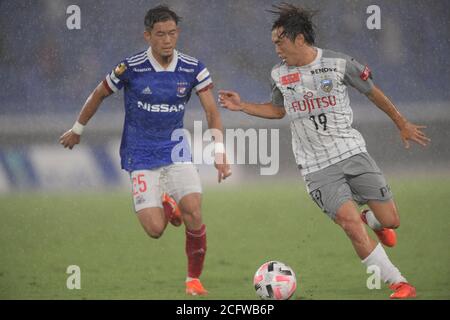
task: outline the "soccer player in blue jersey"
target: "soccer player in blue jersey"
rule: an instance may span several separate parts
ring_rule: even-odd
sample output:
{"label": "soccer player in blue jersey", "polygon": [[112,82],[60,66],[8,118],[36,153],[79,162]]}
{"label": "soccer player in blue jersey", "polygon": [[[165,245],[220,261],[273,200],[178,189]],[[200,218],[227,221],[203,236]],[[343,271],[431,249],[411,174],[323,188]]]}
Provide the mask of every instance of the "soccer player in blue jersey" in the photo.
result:
{"label": "soccer player in blue jersey", "polygon": [[[125,119],[120,150],[122,168],[130,173],[134,206],[138,219],[149,236],[156,239],[162,235],[169,221],[177,227],[184,221],[186,237],[186,252],[188,260],[188,269],[186,283],[186,293],[192,295],[202,295],[207,293],[199,280],[203,267],[206,250],[206,228],[202,221],[201,208],[201,184],[197,170],[190,160],[190,156],[180,163],[172,158],[173,148],[180,142],[171,140],[172,131],[183,127],[183,118],[186,106],[192,92],[197,93],[206,114],[209,128],[222,131],[220,115],[211,89],[213,85],[209,71],[199,60],[175,50],[179,33],[178,23],[181,18],[166,6],[158,6],[146,12],[144,37],[150,47],[146,50],[131,56],[120,62],[93,91],[85,103],[74,126],[60,137],[60,143],[66,148],[72,149],[79,142],[84,127],[95,113],[104,99],[120,89],[124,88]],[[232,174],[227,162],[221,134],[215,134],[215,165],[218,171],[218,182]]]}

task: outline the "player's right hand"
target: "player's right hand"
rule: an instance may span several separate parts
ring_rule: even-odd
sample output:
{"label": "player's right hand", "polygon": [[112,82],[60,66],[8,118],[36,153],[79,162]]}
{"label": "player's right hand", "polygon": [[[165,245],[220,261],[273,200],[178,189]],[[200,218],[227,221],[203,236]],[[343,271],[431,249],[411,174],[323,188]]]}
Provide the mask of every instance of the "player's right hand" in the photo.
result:
{"label": "player's right hand", "polygon": [[67,148],[72,149],[75,145],[80,143],[80,135],[73,133],[71,129],[67,131],[60,137],[59,142],[61,142],[59,143],[65,147],[63,148]]}
{"label": "player's right hand", "polygon": [[239,94],[233,91],[220,90],[219,93],[219,97],[218,101],[221,106],[232,111],[241,111],[243,108],[241,104],[241,100]]}

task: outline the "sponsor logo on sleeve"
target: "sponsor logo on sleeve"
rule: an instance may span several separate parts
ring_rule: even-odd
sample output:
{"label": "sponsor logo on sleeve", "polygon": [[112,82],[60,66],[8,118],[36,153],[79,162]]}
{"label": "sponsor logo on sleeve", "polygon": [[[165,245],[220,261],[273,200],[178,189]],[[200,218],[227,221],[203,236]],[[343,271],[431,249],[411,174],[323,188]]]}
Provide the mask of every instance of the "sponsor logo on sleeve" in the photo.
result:
{"label": "sponsor logo on sleeve", "polygon": [[121,75],[126,71],[127,67],[125,64],[126,63],[121,62],[123,63],[121,63],[115,68],[114,73],[116,76],[120,76]]}
{"label": "sponsor logo on sleeve", "polygon": [[300,73],[297,72],[297,73],[290,74],[280,77],[280,81],[282,85],[287,85],[293,83],[299,82],[300,80]]}
{"label": "sponsor logo on sleeve", "polygon": [[371,71],[369,67],[367,66],[366,65],[363,71],[360,75],[360,77],[363,81],[367,81],[371,76]]}

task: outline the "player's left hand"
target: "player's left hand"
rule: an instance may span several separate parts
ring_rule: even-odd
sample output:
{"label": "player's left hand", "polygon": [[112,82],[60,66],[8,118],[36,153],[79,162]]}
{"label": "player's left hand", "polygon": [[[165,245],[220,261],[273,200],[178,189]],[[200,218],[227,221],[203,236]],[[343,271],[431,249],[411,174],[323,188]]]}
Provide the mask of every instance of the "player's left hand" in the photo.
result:
{"label": "player's left hand", "polygon": [[427,126],[420,125],[416,125],[407,121],[402,127],[400,131],[401,138],[405,146],[408,150],[410,146],[409,141],[409,140],[413,141],[423,146],[426,146],[431,140],[425,134],[421,129],[427,128],[425,127]]}
{"label": "player's left hand", "polygon": [[222,180],[224,180],[230,176],[231,176],[232,172],[231,171],[230,166],[227,161],[226,154],[224,153],[216,153],[215,156],[215,167],[218,171],[218,183],[221,183]]}

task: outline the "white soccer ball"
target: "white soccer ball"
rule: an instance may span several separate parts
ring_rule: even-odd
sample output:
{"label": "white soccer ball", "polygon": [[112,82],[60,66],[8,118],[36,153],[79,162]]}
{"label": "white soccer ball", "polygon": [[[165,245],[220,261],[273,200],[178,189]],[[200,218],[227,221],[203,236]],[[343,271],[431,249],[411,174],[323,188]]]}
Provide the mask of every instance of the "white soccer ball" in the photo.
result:
{"label": "white soccer ball", "polygon": [[292,297],[296,289],[297,285],[296,277],[294,271],[287,265],[278,261],[270,261],[265,263],[256,271],[253,282],[257,295],[264,300],[286,300]]}

